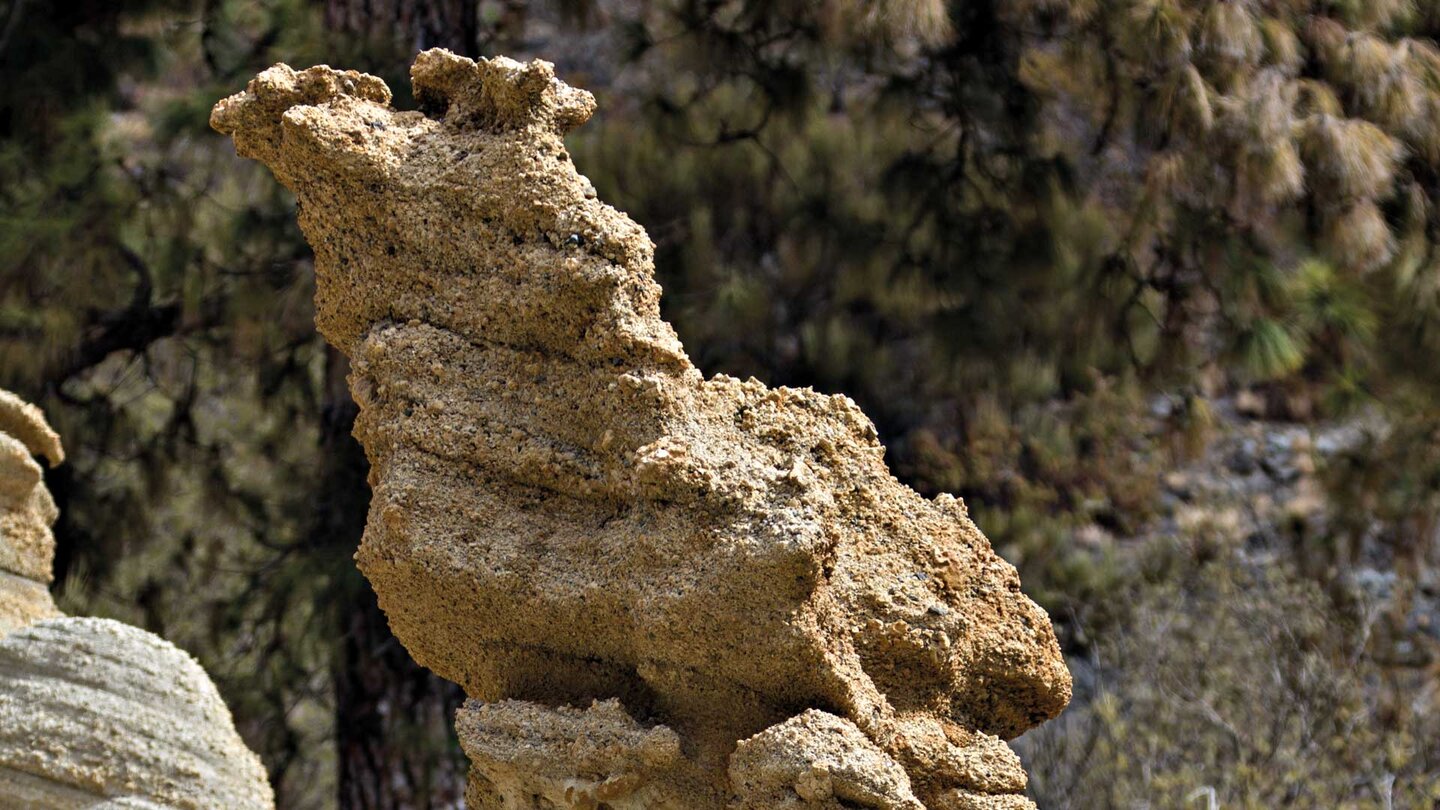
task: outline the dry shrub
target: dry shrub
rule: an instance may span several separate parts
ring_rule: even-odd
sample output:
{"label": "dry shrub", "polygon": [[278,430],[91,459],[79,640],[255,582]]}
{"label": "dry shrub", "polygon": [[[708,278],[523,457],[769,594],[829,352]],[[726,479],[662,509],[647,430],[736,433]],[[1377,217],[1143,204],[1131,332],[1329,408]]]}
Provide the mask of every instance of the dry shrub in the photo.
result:
{"label": "dry shrub", "polygon": [[1044,808],[1161,808],[1213,806],[1228,808],[1362,808],[1429,807],[1440,798],[1440,721],[1432,710],[1397,719],[1365,685],[1385,678],[1365,654],[1373,616],[1341,614],[1317,588],[1275,567],[1244,562],[1228,552],[1204,562],[1191,547],[1159,555],[1147,583],[1124,595],[1133,606],[1125,622],[1098,643],[1089,659],[1076,661],[1077,700],[1061,718],[1020,740],[1031,774],[1031,794]]}

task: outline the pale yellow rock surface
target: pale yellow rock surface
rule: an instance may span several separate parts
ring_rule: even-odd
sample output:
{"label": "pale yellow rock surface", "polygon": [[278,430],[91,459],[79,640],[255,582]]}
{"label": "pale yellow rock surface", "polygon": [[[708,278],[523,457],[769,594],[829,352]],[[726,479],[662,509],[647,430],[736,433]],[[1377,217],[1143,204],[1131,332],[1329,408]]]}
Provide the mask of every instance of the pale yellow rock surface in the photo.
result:
{"label": "pale yellow rock surface", "polygon": [[43,472],[35,457],[43,456],[53,465],[61,463],[64,457],[59,438],[50,428],[39,409],[7,391],[0,390],[0,636],[34,621],[60,615],[47,588],[52,579],[54,543],[51,527],[58,515],[55,505],[43,483]]}
{"label": "pale yellow rock surface", "polygon": [[0,390],[0,614],[0,810],[145,810],[163,808],[266,810],[274,807],[273,795],[260,761],[244,744],[212,682],[192,657],[152,634],[111,620],[61,617],[48,590],[55,543],[49,531],[57,515],[32,454],[43,455],[56,464],[64,457],[59,442],[37,409]]}
{"label": "pale yellow rock surface", "polygon": [[753,808],[763,807],[1028,808],[1020,763],[1002,742],[1059,713],[1070,698],[1070,680],[1049,622],[952,496],[926,501],[889,474],[873,425],[849,398],[700,374],[661,315],[650,240],[636,223],[602,202],[570,161],[561,136],[591,116],[594,98],[555,79],[549,63],[465,59],[431,50],[419,55],[411,74],[422,111],[395,111],[383,81],[354,71],[276,66],[215,107],[211,122],[296,194],[302,228],[316,255],[318,327],[354,364],[350,386],[362,410],[355,429],[372,462],[373,505],[357,562],[374,585],[395,633],[419,662],[462,685],[472,699],[457,724],[472,765],[472,807]]}
{"label": "pale yellow rock surface", "polygon": [[15,438],[34,455],[44,457],[53,466],[61,464],[65,457],[59,436],[52,430],[38,407],[22,400],[11,392],[0,389],[0,432]]}
{"label": "pale yellow rock surface", "polygon": [[0,572],[0,637],[39,620],[61,616],[54,602],[48,586],[44,583],[5,572]]}
{"label": "pale yellow rock surface", "polygon": [[[43,472],[35,457],[45,457],[53,467],[65,459],[58,437],[49,427],[38,408],[22,401],[12,393],[0,389],[0,571],[46,585],[51,581],[54,543],[50,528],[58,515],[55,505],[43,483]],[[5,600],[6,588],[0,583],[0,600]],[[0,617],[6,612],[4,603],[0,602]]]}
{"label": "pale yellow rock surface", "polygon": [[458,715],[457,726],[464,750],[473,762],[485,764],[473,770],[467,798],[471,807],[509,807],[516,796],[537,796],[557,807],[595,807],[602,803],[612,810],[684,810],[692,805],[691,797],[704,789],[707,777],[683,756],[681,738],[668,727],[640,724],[616,700],[596,702],[584,710],[565,706],[553,707],[526,701],[470,702]]}
{"label": "pale yellow rock surface", "polygon": [[730,760],[729,769],[732,787],[739,798],[735,810],[797,810],[801,808],[824,808],[834,810],[850,807],[870,807],[888,810],[923,810],[904,769],[857,730],[854,724],[821,710],[810,710],[740,742]]}

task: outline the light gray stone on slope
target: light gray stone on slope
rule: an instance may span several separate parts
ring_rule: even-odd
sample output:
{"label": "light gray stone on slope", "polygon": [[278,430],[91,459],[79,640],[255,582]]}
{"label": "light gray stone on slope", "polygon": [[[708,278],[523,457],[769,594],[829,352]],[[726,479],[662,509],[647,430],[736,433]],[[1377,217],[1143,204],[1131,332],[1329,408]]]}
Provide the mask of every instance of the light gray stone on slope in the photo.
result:
{"label": "light gray stone on slope", "polygon": [[47,779],[23,772],[0,767],[0,808],[24,808],[28,810],[166,810],[166,806],[145,799],[133,797],[105,798],[88,791],[68,787]]}
{"label": "light gray stone on slope", "polygon": [[40,621],[0,639],[0,808],[224,808],[238,810],[273,808],[273,796],[260,761],[241,741],[228,711],[207,675],[191,656],[150,633],[114,621],[88,618],[62,618]]}

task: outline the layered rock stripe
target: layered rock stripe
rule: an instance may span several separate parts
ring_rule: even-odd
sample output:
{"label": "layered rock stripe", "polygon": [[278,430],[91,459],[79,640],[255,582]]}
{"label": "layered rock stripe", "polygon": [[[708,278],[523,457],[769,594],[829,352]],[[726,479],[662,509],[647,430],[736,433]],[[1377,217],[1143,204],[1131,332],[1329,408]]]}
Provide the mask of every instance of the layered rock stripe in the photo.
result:
{"label": "layered rock stripe", "polygon": [[1070,680],[1049,622],[952,496],[926,500],[890,475],[873,425],[849,398],[699,373],[660,312],[651,241],[636,223],[603,202],[570,161],[562,136],[591,117],[594,97],[557,80],[546,61],[472,60],[434,49],[420,54],[411,70],[417,111],[396,111],[383,81],[359,72],[276,65],[215,107],[211,124],[296,194],[300,224],[316,255],[317,327],[352,362],[351,389],[361,410],[355,430],[371,461],[372,506],[357,562],[373,584],[394,631],[417,661],[463,686],[471,698],[457,724],[472,764],[469,800],[473,807],[748,808],[774,807],[1027,808],[1021,765],[1003,741],[1061,712],[1070,697]]}
{"label": "layered rock stripe", "polygon": [[81,810],[161,808],[266,810],[275,806],[262,764],[240,739],[230,714],[208,676],[192,657],[155,635],[111,620],[62,617],[48,592],[55,543],[50,528],[58,515],[33,456],[43,456],[55,465],[64,460],[60,442],[37,409],[0,390],[0,614],[0,810]]}

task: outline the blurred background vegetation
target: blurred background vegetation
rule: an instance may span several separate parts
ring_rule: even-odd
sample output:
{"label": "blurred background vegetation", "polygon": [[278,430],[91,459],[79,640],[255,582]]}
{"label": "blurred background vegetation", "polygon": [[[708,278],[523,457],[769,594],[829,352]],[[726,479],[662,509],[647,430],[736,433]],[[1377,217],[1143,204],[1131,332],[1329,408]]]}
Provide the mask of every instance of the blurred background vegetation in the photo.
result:
{"label": "blurred background vegetation", "polygon": [[284,809],[458,807],[464,766],[448,726],[459,693],[408,662],[351,562],[369,498],[341,361],[313,334],[311,264],[285,192],[206,127],[209,106],[275,61],[360,68],[384,77],[408,106],[407,64],[419,48],[551,59],[568,81],[597,93],[601,111],[568,145],[603,197],[641,221],[656,241],[666,312],[702,369],[851,394],[876,422],[898,475],[922,492],[955,491],[1054,618],[1077,678],[1077,701],[1062,718],[1020,740],[1040,807],[1440,807],[1440,46],[1440,2],[1392,0],[0,0],[0,383],[45,407],[73,459],[49,478],[61,508],[56,591],[68,610],[123,618],[168,637],[206,664],[270,772]]}

